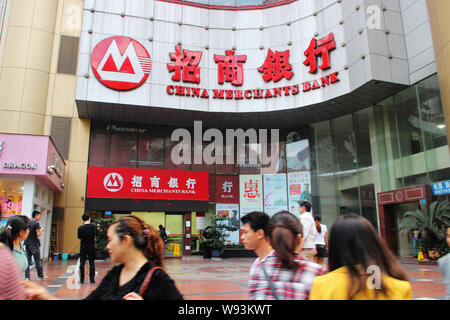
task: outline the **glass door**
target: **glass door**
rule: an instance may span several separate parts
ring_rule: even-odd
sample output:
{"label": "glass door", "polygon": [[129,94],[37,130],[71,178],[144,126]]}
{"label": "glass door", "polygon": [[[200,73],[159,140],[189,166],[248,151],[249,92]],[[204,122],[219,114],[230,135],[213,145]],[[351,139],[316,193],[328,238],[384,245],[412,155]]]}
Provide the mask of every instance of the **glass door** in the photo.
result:
{"label": "glass door", "polygon": [[166,213],[165,218],[165,224],[166,232],[168,237],[166,245],[166,256],[183,256],[184,240],[184,213]]}

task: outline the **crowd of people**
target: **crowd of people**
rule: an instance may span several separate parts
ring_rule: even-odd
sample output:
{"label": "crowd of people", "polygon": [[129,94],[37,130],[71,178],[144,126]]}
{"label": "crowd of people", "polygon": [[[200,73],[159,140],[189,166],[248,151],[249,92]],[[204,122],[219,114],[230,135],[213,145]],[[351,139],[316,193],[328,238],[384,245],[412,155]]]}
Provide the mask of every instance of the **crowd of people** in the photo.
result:
{"label": "crowd of people", "polygon": [[[248,286],[250,298],[256,300],[366,300],[412,300],[412,290],[406,274],[397,262],[395,257],[379,236],[369,220],[357,215],[341,215],[332,226],[329,233],[326,225],[322,224],[320,216],[312,216],[310,202],[299,201],[300,218],[287,211],[281,211],[270,217],[264,212],[251,212],[241,217],[241,241],[247,250],[252,250],[258,255],[250,269]],[[180,300],[184,298],[164,268],[165,243],[167,236],[161,225],[159,232],[135,215],[125,215],[111,224],[107,232],[108,240],[107,249],[112,260],[116,265],[103,278],[96,289],[87,296],[85,300]],[[33,257],[39,279],[45,279],[40,258],[39,237],[43,230],[39,224],[40,214],[35,210],[32,220],[25,216],[15,216],[9,219],[5,230],[0,233],[0,300],[28,299],[33,300],[49,300],[56,299],[46,289],[35,282],[30,281],[30,266]],[[86,214],[82,216],[83,224],[78,230],[78,237],[81,241],[80,252],[80,281],[84,282],[84,264],[87,259],[90,264],[89,276],[91,283],[95,283],[95,269],[93,253],[95,249],[95,225],[91,224],[90,217]],[[450,272],[443,269],[450,267],[450,254],[439,261],[445,278],[449,282]],[[447,242],[450,247],[450,226],[447,230]]]}

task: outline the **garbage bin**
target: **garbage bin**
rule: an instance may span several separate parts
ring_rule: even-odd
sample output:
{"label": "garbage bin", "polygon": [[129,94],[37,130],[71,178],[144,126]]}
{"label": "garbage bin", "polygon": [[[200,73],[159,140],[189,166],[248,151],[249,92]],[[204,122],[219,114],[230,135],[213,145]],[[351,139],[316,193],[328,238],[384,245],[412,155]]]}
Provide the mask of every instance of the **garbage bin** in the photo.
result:
{"label": "garbage bin", "polygon": [[63,261],[67,261],[68,259],[69,254],[67,253],[62,253],[62,259]]}
{"label": "garbage bin", "polygon": [[53,261],[57,261],[59,257],[59,253],[53,253],[52,255],[52,259]]}

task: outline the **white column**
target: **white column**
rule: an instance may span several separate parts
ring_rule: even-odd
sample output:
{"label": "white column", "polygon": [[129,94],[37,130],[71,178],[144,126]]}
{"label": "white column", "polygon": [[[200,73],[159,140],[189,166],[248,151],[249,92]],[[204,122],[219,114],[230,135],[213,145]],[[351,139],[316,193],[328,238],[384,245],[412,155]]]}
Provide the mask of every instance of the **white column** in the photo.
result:
{"label": "white column", "polygon": [[35,177],[31,176],[29,177],[25,177],[24,180],[24,186],[22,204],[22,215],[25,215],[32,219],[32,213],[34,209],[34,195],[36,186],[35,185]]}

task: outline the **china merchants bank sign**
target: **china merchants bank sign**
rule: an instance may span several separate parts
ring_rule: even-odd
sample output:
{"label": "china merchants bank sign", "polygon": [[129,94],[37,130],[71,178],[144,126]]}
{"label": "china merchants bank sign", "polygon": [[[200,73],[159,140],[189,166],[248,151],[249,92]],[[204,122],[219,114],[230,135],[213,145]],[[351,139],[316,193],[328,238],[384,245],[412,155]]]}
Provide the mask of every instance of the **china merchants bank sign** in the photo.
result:
{"label": "china merchants bank sign", "polygon": [[[193,51],[184,49],[179,45],[175,45],[174,52],[168,52],[167,73],[173,83],[166,86],[166,93],[171,96],[181,96],[204,99],[223,99],[232,100],[255,99],[266,99],[299,94],[301,92],[305,93],[332,85],[340,81],[338,77],[338,72],[331,72],[314,80],[295,84],[276,87],[276,83],[282,79],[290,80],[294,74],[292,70],[291,58],[296,60],[301,59],[303,64],[310,74],[316,74],[319,69],[323,71],[331,69],[331,52],[337,47],[332,32],[320,39],[312,38],[302,57],[291,57],[290,50],[280,51],[273,51],[269,48],[264,61],[254,72],[258,72],[266,83],[273,83],[275,87],[266,89],[254,88],[242,89],[244,82],[244,65],[248,59],[247,55],[238,53],[234,50],[226,50],[224,55],[214,54],[214,61],[217,67],[217,79],[218,85],[222,85],[226,82],[236,87],[234,90],[217,88],[218,89],[206,89],[201,87],[200,63],[203,55],[203,51]],[[104,85],[115,90],[132,90],[145,83],[150,73],[151,67],[151,58],[144,46],[137,41],[128,37],[120,36],[115,36],[103,40],[96,45],[91,56],[91,66],[95,76]]]}

